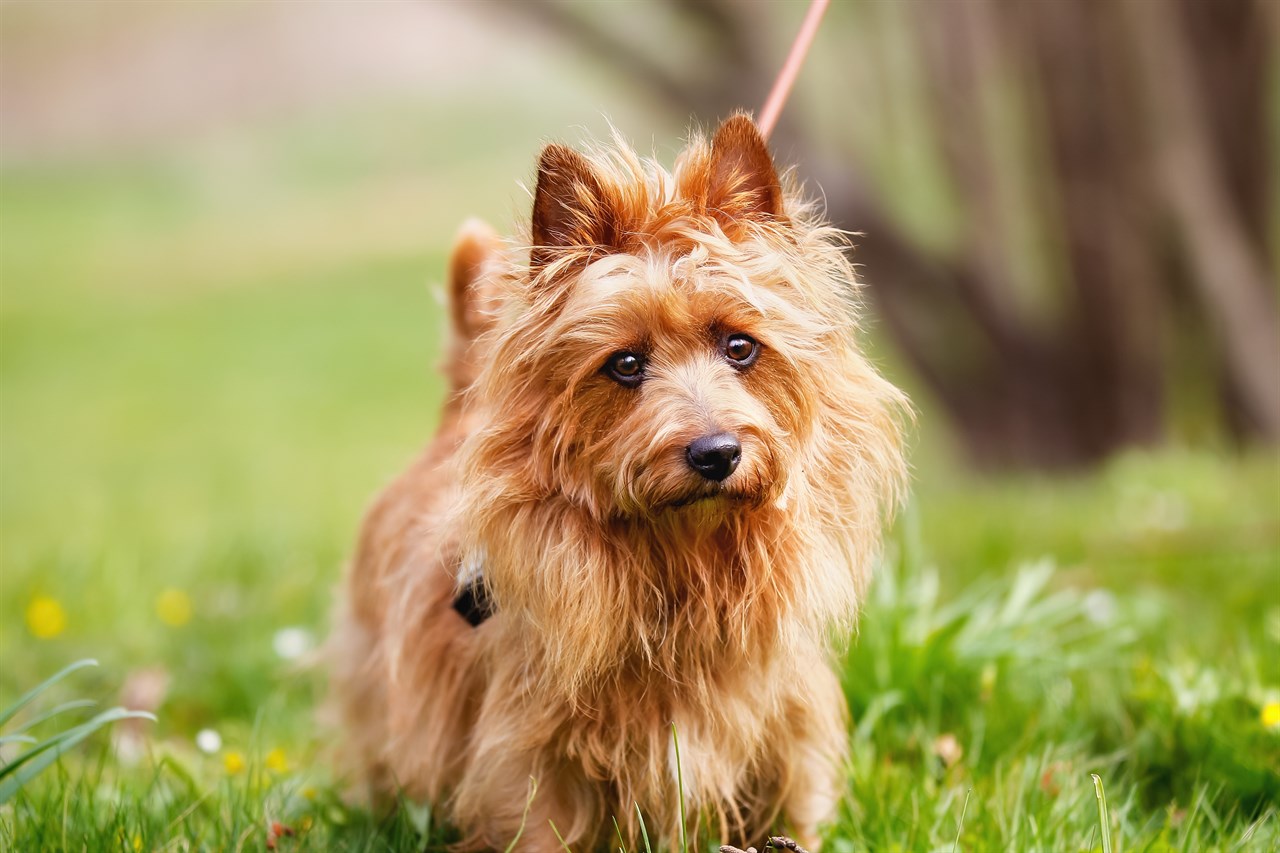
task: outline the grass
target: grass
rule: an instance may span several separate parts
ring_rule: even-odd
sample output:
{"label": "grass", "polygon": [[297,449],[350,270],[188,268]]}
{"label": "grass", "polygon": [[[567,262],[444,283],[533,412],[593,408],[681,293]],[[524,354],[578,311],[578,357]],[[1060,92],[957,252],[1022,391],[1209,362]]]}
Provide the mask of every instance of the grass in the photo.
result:
{"label": "grass", "polygon": [[[152,714],[118,707],[101,712],[89,720],[58,731],[42,742],[27,733],[44,722],[71,712],[77,712],[95,705],[91,700],[70,700],[45,711],[29,716],[21,726],[0,736],[0,746],[10,746],[16,753],[0,767],[0,805],[7,803],[29,782],[66,752],[111,723],[132,719],[156,720]],[[8,722],[55,684],[77,670],[98,664],[91,659],[83,659],[67,666],[24,694],[0,713],[0,727]]]}
{"label": "grass", "polygon": [[[326,738],[312,717],[324,683],[291,655],[324,634],[330,600],[364,503],[428,435],[441,390],[428,369],[439,348],[440,311],[426,284],[441,274],[447,227],[381,240],[312,215],[350,201],[352,221],[404,199],[391,188],[402,173],[431,188],[430,156],[395,149],[394,174],[376,172],[390,128],[369,120],[337,150],[288,159],[298,129],[284,130],[270,156],[291,163],[282,186],[260,187],[270,167],[222,176],[198,151],[162,161],[0,172],[0,389],[0,708],[70,662],[92,654],[102,664],[50,689],[45,711],[72,696],[125,705],[151,690],[157,723],[97,734],[28,783],[0,813],[0,848],[54,850],[260,849],[439,850],[452,836],[428,808],[409,802],[385,819],[344,805],[326,767]],[[843,669],[855,725],[848,791],[826,850],[1275,850],[1280,845],[1280,642],[1280,459],[1272,455],[1229,456],[1200,449],[1130,455],[1078,479],[976,479],[947,462],[940,428],[924,400],[915,498],[895,530]],[[468,177],[513,154],[449,141],[449,163]],[[220,748],[205,754],[194,740],[205,728],[218,732]],[[454,218],[476,209],[448,194],[439,203]],[[52,718],[30,732],[45,741],[68,724]],[[701,831],[690,849],[726,842]],[[1106,784],[1102,821],[1092,773]]]}

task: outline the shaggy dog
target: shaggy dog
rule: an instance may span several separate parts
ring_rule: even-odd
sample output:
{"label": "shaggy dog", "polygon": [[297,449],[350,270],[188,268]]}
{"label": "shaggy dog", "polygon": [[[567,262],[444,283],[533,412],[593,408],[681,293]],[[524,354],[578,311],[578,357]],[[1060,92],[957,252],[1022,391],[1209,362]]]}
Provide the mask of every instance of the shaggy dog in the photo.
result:
{"label": "shaggy dog", "polygon": [[422,456],[380,496],[366,517],[330,649],[348,759],[371,792],[429,800],[462,832],[464,848],[548,850],[604,848],[620,832],[634,850],[641,813],[650,833],[672,844],[706,818],[726,837],[760,839],[771,829],[786,829],[807,845],[833,813],[844,784],[848,712],[834,664],[834,648],[850,629],[889,514],[905,482],[900,428],[906,400],[861,355],[856,344],[856,281],[842,237],[780,180],[764,140],[749,116],[725,121],[710,140],[694,137],[670,174],[618,142],[588,156],[554,143],[540,154],[528,253],[517,253],[479,223],[463,227],[450,265],[453,344],[447,367],[452,386],[438,434]]}

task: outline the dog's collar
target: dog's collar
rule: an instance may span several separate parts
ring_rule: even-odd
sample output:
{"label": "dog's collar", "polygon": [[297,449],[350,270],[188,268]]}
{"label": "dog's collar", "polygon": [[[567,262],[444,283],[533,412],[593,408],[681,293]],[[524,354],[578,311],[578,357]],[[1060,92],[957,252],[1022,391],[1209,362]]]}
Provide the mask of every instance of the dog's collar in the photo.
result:
{"label": "dog's collar", "polygon": [[452,608],[473,627],[477,627],[493,615],[493,605],[483,578],[483,552],[474,552],[464,557],[458,569],[458,578],[459,590],[452,603]]}
{"label": "dog's collar", "polygon": [[452,607],[460,615],[473,627],[477,627],[493,615],[493,607],[481,574],[477,576],[461,588],[453,600]]}

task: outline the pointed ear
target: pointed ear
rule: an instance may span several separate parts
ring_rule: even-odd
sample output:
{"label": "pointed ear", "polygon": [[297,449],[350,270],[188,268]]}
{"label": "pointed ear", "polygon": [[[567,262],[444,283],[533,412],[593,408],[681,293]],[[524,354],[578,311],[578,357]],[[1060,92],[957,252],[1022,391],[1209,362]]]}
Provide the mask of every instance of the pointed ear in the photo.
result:
{"label": "pointed ear", "polygon": [[455,334],[458,340],[469,342],[492,325],[498,297],[491,282],[486,281],[486,274],[499,259],[502,249],[502,241],[496,231],[482,220],[471,218],[464,222],[456,236],[449,263],[448,286],[448,301]]}
{"label": "pointed ear", "polygon": [[754,122],[748,115],[739,113],[726,120],[717,131],[711,142],[706,204],[707,211],[718,218],[727,231],[732,233],[742,221],[777,219],[783,218],[782,191],[775,167],[765,141]]}
{"label": "pointed ear", "polygon": [[614,251],[618,246],[618,217],[612,199],[604,189],[591,163],[581,154],[563,145],[551,144],[544,149],[540,157],[532,217],[532,234],[531,267],[535,273],[567,250],[597,248],[605,252]]}

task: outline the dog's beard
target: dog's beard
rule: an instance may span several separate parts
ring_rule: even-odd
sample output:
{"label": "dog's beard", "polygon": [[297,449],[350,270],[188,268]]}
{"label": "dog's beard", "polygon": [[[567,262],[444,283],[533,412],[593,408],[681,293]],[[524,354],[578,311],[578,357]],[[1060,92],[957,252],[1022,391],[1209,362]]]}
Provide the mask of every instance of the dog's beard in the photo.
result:
{"label": "dog's beard", "polygon": [[757,506],[764,500],[762,490],[737,488],[720,483],[708,483],[691,489],[688,493],[661,504],[657,508],[659,512],[689,510],[695,508],[718,511],[731,511],[735,509],[745,509]]}
{"label": "dog's beard", "polygon": [[655,524],[661,527],[691,531],[713,531],[726,526],[747,523],[761,503],[758,495],[738,493],[722,488],[717,490],[704,490],[662,506],[656,513]]}
{"label": "dog's beard", "polygon": [[776,503],[781,490],[753,478],[735,482],[732,478],[725,482],[700,482],[681,484],[681,488],[664,489],[644,500],[621,502],[615,507],[615,517],[640,522],[673,523],[693,523],[699,527],[716,526],[721,522],[737,519],[747,519],[759,511]]}

